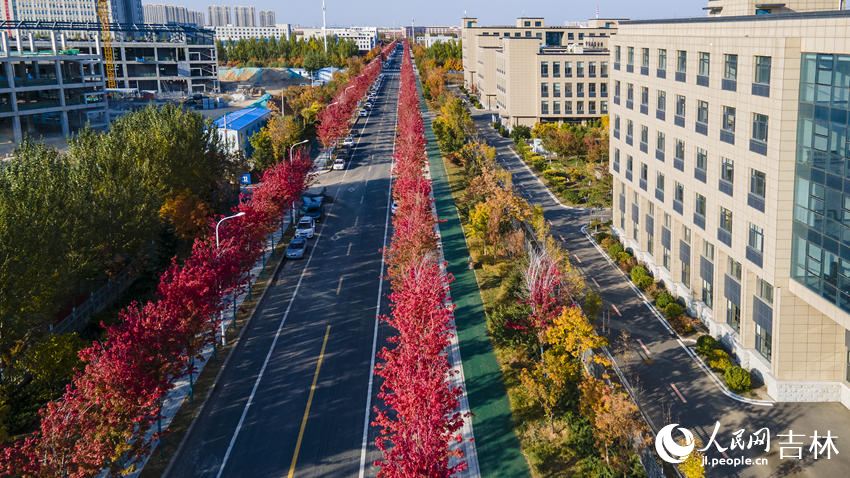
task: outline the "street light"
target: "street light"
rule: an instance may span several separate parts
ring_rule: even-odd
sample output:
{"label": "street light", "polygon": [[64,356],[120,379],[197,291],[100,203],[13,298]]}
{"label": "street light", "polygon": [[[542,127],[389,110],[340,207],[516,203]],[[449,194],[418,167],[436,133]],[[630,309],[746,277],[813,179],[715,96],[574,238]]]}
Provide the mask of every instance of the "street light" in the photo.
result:
{"label": "street light", "polygon": [[292,162],[293,149],[297,146],[306,143],[310,141],[308,140],[304,140],[294,144],[290,147],[290,151],[289,158],[290,162]]}
{"label": "street light", "polygon": [[[216,249],[220,248],[219,247],[219,225],[226,220],[242,216],[244,216],[246,212],[239,212],[239,213],[226,217],[222,218],[217,222],[215,230],[216,240]],[[224,314],[223,309],[220,313],[220,319],[222,338],[222,346],[226,345],[225,332],[224,318]],[[234,299],[235,302],[235,296]],[[234,319],[235,322],[235,316]]]}

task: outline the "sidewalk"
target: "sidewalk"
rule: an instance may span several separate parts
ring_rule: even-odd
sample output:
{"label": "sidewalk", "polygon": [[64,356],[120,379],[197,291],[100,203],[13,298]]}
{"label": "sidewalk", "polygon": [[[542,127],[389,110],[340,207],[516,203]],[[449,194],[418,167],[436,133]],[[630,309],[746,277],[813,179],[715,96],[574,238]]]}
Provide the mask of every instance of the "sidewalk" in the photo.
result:
{"label": "sidewalk", "polygon": [[441,221],[440,230],[442,237],[443,253],[447,263],[446,270],[455,277],[450,286],[452,299],[455,304],[455,320],[460,351],[463,358],[463,370],[468,398],[472,413],[480,471],[482,477],[521,477],[530,476],[530,472],[515,432],[508,396],[502,378],[502,374],[487,332],[486,316],[474,272],[468,268],[469,253],[449,185],[447,175],[431,124],[432,116],[422,98],[422,111],[428,143],[427,151],[437,212]]}

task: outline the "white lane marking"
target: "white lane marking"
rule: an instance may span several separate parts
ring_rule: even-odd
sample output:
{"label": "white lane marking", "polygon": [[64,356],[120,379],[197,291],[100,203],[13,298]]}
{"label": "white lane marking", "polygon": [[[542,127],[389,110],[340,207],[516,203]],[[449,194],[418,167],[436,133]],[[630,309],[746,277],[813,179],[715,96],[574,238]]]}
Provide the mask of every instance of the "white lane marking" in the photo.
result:
{"label": "white lane marking", "polygon": [[673,383],[670,383],[669,385],[683,403],[687,403],[687,402],[683,395]]}
{"label": "white lane marking", "polygon": [[[362,438],[360,462],[359,474],[359,478],[365,478],[366,457],[366,453],[368,438],[368,432],[370,424],[372,393],[376,355],[378,331],[385,262],[384,250],[386,250],[391,208],[392,190],[392,175],[390,175],[390,183],[388,187],[387,210],[385,221],[385,229],[383,243],[380,274],[379,275],[379,285],[376,306],[372,347],[370,364],[366,406],[364,414],[364,426]],[[393,136],[393,153],[391,157],[390,171],[392,171],[394,164],[395,138]],[[396,109],[394,132],[397,127],[398,112]]]}
{"label": "white lane marking", "polygon": [[[221,478],[230,455],[240,432],[249,409],[253,403],[254,397],[280,335],[300,286],[312,260],[313,255],[323,235],[320,233],[309,255],[286,309],[277,329],[275,336],[256,379],[251,392],[232,436],[216,477]],[[351,160],[346,165],[342,179],[343,183],[348,173]],[[341,188],[337,188],[331,210],[336,203]],[[322,222],[321,231],[322,233],[328,221]],[[359,138],[353,149],[354,152],[359,145],[360,138]],[[368,115],[363,127],[365,128],[369,120]]]}

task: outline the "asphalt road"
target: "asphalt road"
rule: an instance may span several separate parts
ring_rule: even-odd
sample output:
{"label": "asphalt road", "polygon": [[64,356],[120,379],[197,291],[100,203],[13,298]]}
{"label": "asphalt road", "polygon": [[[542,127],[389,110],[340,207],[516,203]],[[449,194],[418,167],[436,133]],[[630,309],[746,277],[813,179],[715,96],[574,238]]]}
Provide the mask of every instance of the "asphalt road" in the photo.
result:
{"label": "asphalt road", "polygon": [[[363,130],[347,171],[334,171],[318,176],[332,201],[325,206],[325,216],[303,259],[284,263],[218,383],[170,470],[169,477],[204,477],[357,476],[360,472],[365,413],[376,329],[376,305],[381,304],[380,313],[386,313],[386,298],[379,298],[379,286],[386,296],[387,283],[381,284],[382,251],[387,232],[388,202],[398,85],[398,71],[387,70],[379,98],[369,118],[360,118],[355,128]],[[369,464],[380,455],[374,447],[375,430],[368,428],[365,475],[374,476],[378,470]],[[378,327],[377,342],[379,350],[388,332],[386,326]],[[372,388],[372,406],[376,404],[377,379]]]}
{"label": "asphalt road", "polygon": [[[492,127],[490,112],[472,111],[479,136],[497,149],[497,159],[511,173],[517,190],[531,202],[542,206],[554,236],[562,241],[575,265],[584,273],[588,286],[599,291],[610,319],[605,325],[614,358],[636,390],[639,403],[656,431],[667,424],[676,423],[691,430],[707,444],[717,421],[721,424],[717,437],[721,446],[729,448],[735,431],[744,429],[743,439],[746,446],[750,434],[763,427],[770,429],[772,439],[769,454],[755,447],[743,451],[728,449],[722,455],[713,446],[707,458],[735,457],[768,458],[767,465],[707,467],[707,476],[775,477],[784,476],[815,477],[843,477],[850,467],[850,411],[837,403],[779,403],[769,407],[747,404],[729,398],[685,351],[630,287],[624,276],[597,251],[579,229],[590,222],[589,210],[564,207],[558,204],[545,187],[510,148],[511,140],[501,137]],[[822,437],[828,430],[839,437],[834,443],[840,454],[815,459],[809,450],[815,430]],[[777,434],[787,434],[789,430],[806,436],[794,438],[803,444],[803,459],[780,459],[779,442],[788,439]],[[623,343],[622,331],[629,335]]]}

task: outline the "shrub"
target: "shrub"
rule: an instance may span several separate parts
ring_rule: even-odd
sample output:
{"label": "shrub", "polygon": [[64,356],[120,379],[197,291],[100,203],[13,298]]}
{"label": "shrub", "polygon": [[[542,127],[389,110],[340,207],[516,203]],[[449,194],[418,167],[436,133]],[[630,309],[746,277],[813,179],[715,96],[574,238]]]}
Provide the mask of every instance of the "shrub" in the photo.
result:
{"label": "shrub", "polygon": [[631,279],[641,290],[645,290],[652,285],[653,281],[652,277],[649,276],[647,270],[642,266],[636,266],[631,269],[630,274]]}
{"label": "shrub", "polygon": [[592,291],[591,291],[586,294],[582,307],[587,317],[592,324],[596,324],[597,317],[602,305],[602,299],[600,295]]}
{"label": "shrub", "polygon": [[751,377],[749,371],[746,370],[739,366],[732,366],[727,368],[724,374],[724,379],[728,387],[733,391],[739,393],[749,391],[751,388]]}
{"label": "shrub", "polygon": [[495,344],[499,346],[518,345],[522,343],[526,335],[515,329],[509,326],[510,323],[520,321],[526,317],[530,312],[529,307],[515,303],[509,305],[496,307],[488,316],[487,322],[488,330]]}
{"label": "shrub", "polygon": [[720,346],[717,340],[713,336],[706,334],[701,336],[697,339],[696,348],[697,353],[704,355],[708,355],[711,351],[719,348]]}
{"label": "shrub", "polygon": [[660,292],[656,298],[655,303],[658,309],[663,310],[667,307],[668,304],[674,302],[674,298],[666,292]]}
{"label": "shrub", "polygon": [[518,125],[513,128],[511,135],[516,143],[522,140],[531,139],[531,131],[530,127],[523,125]]}
{"label": "shrub", "polygon": [[732,366],[732,363],[728,353],[724,350],[717,348],[710,351],[707,357],[707,365],[714,370],[724,372]]}
{"label": "shrub", "polygon": [[607,251],[612,258],[619,260],[620,254],[624,252],[622,245],[617,242],[614,242],[607,247]]}
{"label": "shrub", "polygon": [[497,122],[493,122],[492,125],[493,129],[498,130],[499,130],[501,125]]}
{"label": "shrub", "polygon": [[605,232],[600,232],[596,234],[595,239],[602,247],[606,249],[614,241],[611,238],[609,233]]}
{"label": "shrub", "polygon": [[670,302],[664,309],[664,313],[668,320],[671,320],[679,317],[684,314],[684,307],[676,302]]}
{"label": "shrub", "polygon": [[577,204],[582,203],[583,199],[580,193],[575,190],[571,189],[567,190],[564,196],[567,201],[573,204]]}

